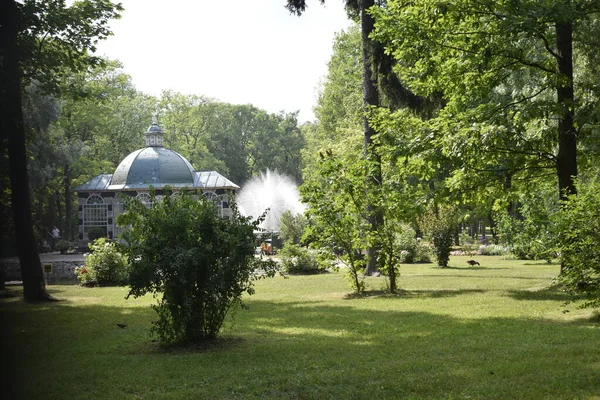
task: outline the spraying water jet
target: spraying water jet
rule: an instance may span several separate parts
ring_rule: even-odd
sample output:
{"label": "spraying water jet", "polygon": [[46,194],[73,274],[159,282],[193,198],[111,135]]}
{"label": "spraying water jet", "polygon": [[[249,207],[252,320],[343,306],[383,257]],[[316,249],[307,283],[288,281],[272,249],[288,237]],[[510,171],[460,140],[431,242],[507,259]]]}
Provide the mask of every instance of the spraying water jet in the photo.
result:
{"label": "spraying water jet", "polygon": [[269,209],[265,220],[261,223],[260,227],[268,232],[275,232],[279,231],[279,224],[282,214],[288,210],[295,214],[303,213],[305,209],[304,205],[300,201],[300,196],[295,183],[289,176],[268,170],[247,182],[237,194],[236,199],[240,212],[244,215],[257,218]]}

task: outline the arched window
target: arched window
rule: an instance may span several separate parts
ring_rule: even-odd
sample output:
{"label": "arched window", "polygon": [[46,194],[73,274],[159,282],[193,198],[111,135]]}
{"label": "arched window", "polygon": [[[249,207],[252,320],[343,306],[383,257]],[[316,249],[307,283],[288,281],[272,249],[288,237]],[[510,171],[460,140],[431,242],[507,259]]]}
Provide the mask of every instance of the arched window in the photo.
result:
{"label": "arched window", "polygon": [[151,196],[147,193],[139,193],[136,197],[138,200],[148,208],[152,207],[153,203],[151,199]]}
{"label": "arched window", "polygon": [[106,236],[108,231],[108,207],[101,196],[94,194],[87,198],[86,203],[83,207],[83,231],[88,239]]}
{"label": "arched window", "polygon": [[94,194],[94,195],[89,196],[86,202],[87,205],[96,204],[104,204],[104,201],[102,197]]}

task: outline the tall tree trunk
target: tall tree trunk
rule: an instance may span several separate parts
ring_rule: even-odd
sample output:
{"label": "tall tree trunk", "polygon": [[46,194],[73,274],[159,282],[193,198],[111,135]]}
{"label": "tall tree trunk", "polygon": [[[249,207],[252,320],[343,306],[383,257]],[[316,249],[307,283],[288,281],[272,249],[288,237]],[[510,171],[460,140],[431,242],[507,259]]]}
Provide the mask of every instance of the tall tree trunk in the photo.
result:
{"label": "tall tree trunk", "polygon": [[[574,123],[574,97],[572,40],[573,26],[571,22],[556,23],[556,39],[558,72],[557,99],[561,112],[558,125],[558,152],[556,165],[558,178],[559,194],[560,198],[564,200],[571,194],[576,194],[576,190],[574,179],[577,175],[577,133]],[[560,273],[562,274],[564,270],[564,262],[561,262],[561,268]]]}
{"label": "tall tree trunk", "polygon": [[572,23],[556,23],[556,39],[558,71],[557,99],[561,112],[558,125],[558,145],[557,168],[558,181],[560,193],[560,198],[565,199],[570,194],[576,194],[574,179],[577,175],[577,133],[574,123],[574,93],[573,78]]}
{"label": "tall tree trunk", "polygon": [[68,240],[73,240],[73,229],[72,218],[73,212],[71,186],[71,182],[72,170],[69,164],[66,164],[64,172],[64,178],[65,204],[65,216],[64,237]]}
{"label": "tall tree trunk", "polygon": [[[374,29],[374,21],[372,16],[367,13],[367,10],[374,5],[374,0],[361,0],[361,22],[362,44],[363,78],[363,103],[365,111],[365,115],[363,120],[364,132],[364,149],[365,157],[374,163],[375,169],[370,172],[368,178],[368,185],[376,186],[381,184],[382,180],[381,163],[380,158],[375,149],[373,139],[375,131],[369,122],[366,113],[370,106],[379,106],[379,93],[376,84],[376,77],[373,63],[374,57],[375,43],[368,37]],[[371,232],[376,232],[383,223],[383,211],[371,204],[367,206],[367,214]],[[370,245],[367,250],[367,254],[368,262],[365,274],[369,275],[377,270],[378,254],[381,246],[376,243]]]}
{"label": "tall tree trunk", "polygon": [[1,86],[0,90],[2,98],[2,130],[6,137],[7,147],[9,158],[9,171],[11,186],[11,196],[13,216],[24,291],[24,297],[26,301],[45,301],[53,299],[46,291],[43,273],[35,238],[32,219],[30,193],[28,181],[27,160],[23,119],[17,41],[18,25],[20,18],[18,9],[14,1],[8,0],[1,0],[0,11],[0,35],[1,45],[0,50]]}

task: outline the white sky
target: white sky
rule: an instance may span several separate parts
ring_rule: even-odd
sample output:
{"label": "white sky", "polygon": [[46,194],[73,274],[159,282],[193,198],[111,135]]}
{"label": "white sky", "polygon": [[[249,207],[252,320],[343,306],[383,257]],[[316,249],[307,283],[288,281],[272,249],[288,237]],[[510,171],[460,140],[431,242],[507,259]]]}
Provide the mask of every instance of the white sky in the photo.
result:
{"label": "white sky", "polygon": [[234,104],[252,104],[271,113],[300,111],[299,122],[315,119],[312,110],[316,103],[319,80],[327,73],[327,63],[331,57],[334,34],[348,27],[350,22],[346,17],[342,0],[327,0],[323,7],[317,0],[309,0],[306,12],[299,18],[284,8],[285,0],[121,0],[125,9],[121,19],[111,23],[114,36],[99,44],[98,53],[122,61],[125,73],[129,74],[138,90],[154,95],[168,89],[187,94],[197,94]]}

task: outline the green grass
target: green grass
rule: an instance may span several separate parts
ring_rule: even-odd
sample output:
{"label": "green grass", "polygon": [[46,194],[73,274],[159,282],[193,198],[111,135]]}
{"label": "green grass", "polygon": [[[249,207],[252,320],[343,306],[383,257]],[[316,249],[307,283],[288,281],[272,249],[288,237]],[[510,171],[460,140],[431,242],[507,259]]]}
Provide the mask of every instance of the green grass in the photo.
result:
{"label": "green grass", "polygon": [[[368,278],[369,295],[359,298],[348,298],[349,289],[341,274],[282,277],[257,282],[257,294],[247,298],[248,310],[238,310],[233,324],[229,318],[219,341],[203,347],[165,350],[147,336],[155,313],[149,308],[152,298],[124,300],[126,288],[83,288],[76,286],[50,286],[51,293],[64,301],[52,304],[25,304],[17,298],[0,300],[1,329],[2,399],[238,399],[259,398],[298,399],[600,399],[600,321],[588,310],[578,309],[574,303],[564,308],[565,296],[548,288],[560,267],[542,262],[527,262],[490,257],[475,257],[482,267],[471,268],[464,262],[471,257],[452,257],[449,269],[433,268],[433,264],[401,266],[400,286],[404,293],[394,296],[382,294],[384,278]],[[128,324],[124,330],[117,327],[116,323]]]}

